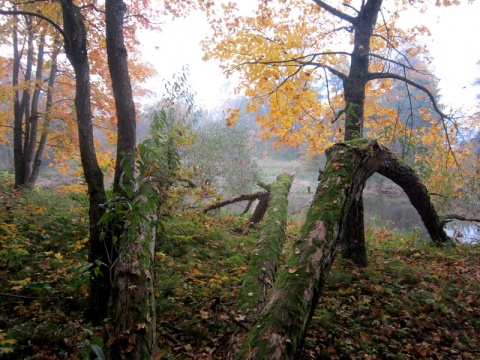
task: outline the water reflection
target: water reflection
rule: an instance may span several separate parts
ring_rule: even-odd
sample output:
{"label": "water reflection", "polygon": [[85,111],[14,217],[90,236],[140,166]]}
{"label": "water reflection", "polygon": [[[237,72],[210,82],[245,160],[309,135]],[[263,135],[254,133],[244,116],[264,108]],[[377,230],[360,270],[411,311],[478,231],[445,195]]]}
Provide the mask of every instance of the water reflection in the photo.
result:
{"label": "water reflection", "polygon": [[[389,230],[395,230],[407,232],[411,232],[416,228],[421,238],[425,239],[429,238],[428,233],[423,224],[419,215],[406,196],[391,196],[380,194],[365,193],[364,198],[365,218],[366,226],[383,226]],[[480,230],[479,226],[467,222],[453,221],[447,224],[447,234],[459,241],[470,242],[480,242]],[[297,212],[308,204],[313,195],[298,195],[289,197],[289,213]]]}
{"label": "water reflection", "polygon": [[367,226],[384,226],[390,230],[397,230],[410,232],[415,228],[419,228],[422,235],[427,233],[419,215],[415,209],[407,199],[402,197],[398,197],[386,196],[382,194],[373,194],[369,193],[364,195],[365,220]]}
{"label": "water reflection", "polygon": [[[407,197],[393,197],[380,194],[369,194],[364,195],[365,216],[366,226],[384,226],[390,230],[398,230],[407,232],[411,232],[415,228],[419,229],[421,238],[428,237],[428,233],[424,226],[418,213],[409,201]],[[480,227],[469,222],[453,221],[447,224],[446,230],[448,235],[459,241],[468,242],[478,242],[480,239]]]}

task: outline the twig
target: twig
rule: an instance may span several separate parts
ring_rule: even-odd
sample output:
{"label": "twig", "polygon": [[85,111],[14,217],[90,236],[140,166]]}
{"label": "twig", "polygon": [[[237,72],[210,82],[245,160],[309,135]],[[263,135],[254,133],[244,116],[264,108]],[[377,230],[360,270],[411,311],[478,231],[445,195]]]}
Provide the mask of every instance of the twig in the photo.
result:
{"label": "twig", "polygon": [[251,330],[250,329],[248,326],[236,319],[234,315],[227,309],[225,307],[222,303],[219,303],[220,306],[225,313],[231,318],[233,322],[247,331]]}
{"label": "twig", "polygon": [[24,299],[58,299],[61,297],[39,296],[29,296],[13,294],[5,293],[0,292],[0,296],[17,298]]}
{"label": "twig", "polygon": [[446,214],[442,216],[441,215],[442,223],[443,225],[454,220],[464,221],[471,222],[476,222],[480,223],[480,218],[470,218],[463,215],[453,214]]}

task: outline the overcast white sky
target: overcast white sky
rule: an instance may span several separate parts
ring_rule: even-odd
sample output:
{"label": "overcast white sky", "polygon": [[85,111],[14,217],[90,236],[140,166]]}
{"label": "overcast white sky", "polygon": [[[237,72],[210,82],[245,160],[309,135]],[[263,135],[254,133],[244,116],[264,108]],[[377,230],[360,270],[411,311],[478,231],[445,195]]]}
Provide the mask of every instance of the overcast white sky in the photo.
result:
{"label": "overcast white sky", "polygon": [[[472,84],[475,79],[480,77],[480,66],[476,65],[480,58],[480,42],[478,38],[478,19],[480,15],[480,0],[473,4],[465,4],[457,7],[441,8],[433,8],[426,13],[418,17],[413,14],[406,14],[402,17],[407,21],[418,21],[427,26],[432,33],[431,38],[424,40],[434,60],[431,65],[435,73],[440,79],[440,86],[443,104],[452,106],[456,108],[466,108],[475,106],[477,102],[475,98],[480,91],[480,87],[474,87]],[[166,22],[161,33],[157,33],[145,43],[145,53],[148,61],[154,64],[159,74],[157,78],[149,83],[159,87],[159,91],[163,89],[162,79],[171,79],[172,74],[181,70],[184,65],[188,65],[190,69],[190,80],[193,87],[197,91],[199,102],[208,107],[214,107],[227,98],[225,79],[215,61],[206,62],[202,61],[202,53],[199,43],[209,30],[209,26],[202,14],[196,13],[185,19],[178,19]]]}
{"label": "overcast white sky", "polygon": [[477,3],[453,7],[437,9],[437,14],[427,19],[427,14],[425,14],[425,24],[430,28],[432,35],[427,45],[433,58],[433,65],[435,73],[440,79],[440,85],[442,97],[442,101],[446,106],[450,103],[456,107],[476,105],[476,94],[480,94],[480,87],[475,87],[471,84],[476,78],[480,78],[480,66],[476,64],[480,59],[480,41],[478,37],[479,31],[480,1],[475,2]]}

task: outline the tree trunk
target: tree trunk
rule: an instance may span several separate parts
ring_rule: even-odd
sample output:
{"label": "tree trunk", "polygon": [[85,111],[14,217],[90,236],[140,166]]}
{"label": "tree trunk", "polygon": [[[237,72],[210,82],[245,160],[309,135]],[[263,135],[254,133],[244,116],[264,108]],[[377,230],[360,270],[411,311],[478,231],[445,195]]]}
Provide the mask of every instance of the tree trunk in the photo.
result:
{"label": "tree trunk", "polygon": [[43,81],[44,51],[45,39],[42,35],[38,48],[35,79],[37,82],[34,89],[31,101],[30,110],[30,116],[24,120],[28,126],[26,126],[25,139],[23,167],[24,165],[24,176],[23,183],[26,185],[33,185],[28,182],[34,170],[34,166],[35,152],[37,144],[38,126],[40,113],[38,109],[39,105],[41,87],[38,82]]}
{"label": "tree trunk", "polygon": [[[155,357],[156,341],[156,318],[154,288],[154,261],[156,237],[155,218],[158,214],[154,212],[134,226],[126,221],[118,237],[119,241],[119,254],[114,268],[113,287],[109,304],[110,321],[107,326],[109,338],[106,349],[107,359],[151,359]],[[115,193],[127,198],[127,200],[144,202],[149,201],[141,195],[136,199],[129,199],[122,182],[123,178],[128,178],[134,175],[135,151],[136,142],[135,137],[136,129],[135,109],[128,70],[127,53],[124,42],[123,23],[126,6],[122,0],[106,0],[106,37],[108,62],[115,102],[118,129],[117,152],[113,187]],[[141,217],[133,209],[130,216]]]}
{"label": "tree trunk", "polygon": [[430,198],[429,192],[412,169],[408,165],[401,163],[395,155],[391,151],[387,149],[388,154],[379,169],[378,173],[388,178],[400,186],[404,190],[412,204],[420,215],[432,241],[437,245],[454,245],[454,242],[447,235],[444,228],[444,222],[440,218]]}
{"label": "tree trunk", "polygon": [[260,222],[263,218],[267,210],[269,203],[269,195],[270,189],[268,189],[266,193],[259,197],[259,201],[250,219],[250,222],[256,224]]}
{"label": "tree trunk", "polygon": [[[26,58],[22,60],[23,49],[19,49],[19,40],[17,14],[13,24],[13,63],[12,84],[14,88],[14,132],[13,143],[14,153],[15,187],[34,185],[38,176],[41,159],[45,146],[41,141],[37,145],[37,140],[41,115],[39,109],[42,89],[40,85],[43,81],[43,73],[46,37],[43,33],[37,41],[37,61],[34,68],[35,43],[34,38],[35,25],[29,15],[24,15],[26,30],[25,42],[21,47],[27,47]],[[47,96],[51,95],[56,74],[56,64],[59,46],[55,45],[51,56],[52,66],[49,81],[49,87]],[[21,63],[25,62],[25,70],[22,78],[20,78]],[[45,111],[45,118],[52,104],[50,100]],[[35,77],[31,76],[35,67]],[[20,80],[26,85],[21,86]],[[41,133],[46,135],[47,131]]]}
{"label": "tree trunk", "polygon": [[[376,141],[356,140],[338,144],[327,150],[327,163],[312,204],[300,233],[300,238],[294,245],[285,267],[280,272],[257,322],[252,327],[236,359],[298,359],[304,342],[304,338],[327,276],[336,254],[338,244],[344,229],[352,225],[349,221],[348,213],[355,201],[359,202],[366,181],[376,170],[396,179],[399,185],[404,186],[421,199],[422,209],[433,209],[425,188],[419,185],[418,178],[412,176],[413,171],[398,162],[391,152],[379,145]],[[434,234],[441,233],[441,223],[434,211],[427,217],[433,220]]]}
{"label": "tree trunk", "polygon": [[[16,86],[14,98],[14,135],[13,139],[14,157],[15,179],[15,187],[19,187],[24,185],[25,175],[25,150],[28,143],[30,114],[30,93],[28,87],[24,87],[23,91],[17,88],[20,83],[19,75],[20,73],[20,67],[22,60],[22,51],[19,50],[18,27],[18,22],[15,22],[13,32],[14,63],[13,68],[13,79],[12,83],[14,87]],[[32,77],[33,59],[34,55],[33,48],[33,30],[31,24],[31,20],[26,15],[25,20],[27,28],[27,37],[26,42],[27,52],[25,68],[22,81],[27,82],[31,81]]]}
{"label": "tree trunk", "polygon": [[[132,359],[139,360],[154,359],[156,346],[156,331],[155,286],[154,262],[156,237],[156,224],[155,219],[156,213],[152,213],[138,224],[133,225],[128,223],[123,224],[125,228],[120,239],[120,252],[114,269],[113,286],[110,298],[109,307],[110,319],[107,325],[108,341],[105,350],[106,358],[113,360]],[[146,203],[147,198],[140,196],[135,200]],[[140,214],[133,214],[134,217]]]}
{"label": "tree trunk", "polygon": [[121,182],[123,170],[129,168],[133,173],[135,157],[136,137],[136,129],[135,108],[129,76],[127,53],[124,42],[123,29],[123,21],[126,10],[126,6],[122,0],[106,0],[106,43],[107,47],[108,63],[115,102],[117,121],[118,134],[117,145],[117,152],[113,188],[115,193],[119,194],[123,194]]}
{"label": "tree trunk", "polygon": [[[370,0],[363,4],[353,24],[354,34],[354,47],[351,57],[351,62],[349,75],[343,79],[345,103],[345,127],[344,140],[346,141],[363,137],[364,110],[366,91],[366,86],[369,80],[370,46],[370,42],[380,9],[382,4],[382,0]],[[367,259],[364,230],[363,201],[362,196],[357,200],[355,200],[348,214],[348,222],[350,226],[344,229],[341,237],[342,257],[350,260],[359,266],[363,267],[367,266]]]}
{"label": "tree trunk", "polygon": [[276,181],[269,185],[268,205],[264,219],[261,224],[261,229],[260,238],[257,245],[250,258],[250,262],[237,296],[237,311],[247,318],[255,318],[256,315],[263,306],[265,296],[272,286],[275,281],[278,264],[283,245],[285,241],[285,231],[287,219],[288,195],[290,188],[292,184],[293,176],[285,173],[283,173],[277,176]]}
{"label": "tree trunk", "polygon": [[353,23],[354,37],[354,48],[351,55],[351,62],[349,75],[343,79],[345,103],[345,141],[363,137],[364,108],[365,104],[366,86],[369,80],[370,48],[370,42],[380,9],[382,4],[382,0],[369,0],[362,5],[357,17]]}
{"label": "tree trunk", "polygon": [[[249,265],[243,279],[243,281],[238,293],[236,302],[237,304],[236,309],[239,317],[249,324],[253,324],[264,305],[266,296],[268,292],[274,284],[282,248],[286,238],[285,231],[287,221],[288,195],[292,182],[293,176],[282,172],[277,178],[275,182],[269,185],[268,205],[265,218],[261,224],[261,231],[259,240],[257,246],[251,255]],[[228,352],[226,358],[233,359],[238,352],[244,337],[246,333],[245,329],[238,329],[230,338]]]}
{"label": "tree trunk", "polygon": [[364,214],[363,196],[361,194],[358,200],[354,200],[348,212],[347,217],[349,226],[343,228],[341,239],[341,255],[344,259],[348,259],[358,266],[363,267],[367,267],[368,263],[366,248],[365,237]]}
{"label": "tree trunk", "polygon": [[34,185],[36,182],[38,177],[42,162],[41,158],[42,158],[45,149],[49,131],[50,129],[51,116],[50,113],[52,109],[53,105],[53,101],[54,85],[57,73],[57,61],[59,52],[61,47],[57,39],[54,39],[54,47],[52,51],[51,59],[52,63],[50,69],[50,73],[48,83],[46,102],[45,112],[42,127],[40,139],[37,149],[35,153],[33,168],[32,172],[28,180],[28,183]]}
{"label": "tree trunk", "polygon": [[[102,227],[98,224],[105,210],[100,206],[106,202],[103,178],[103,174],[98,164],[95,151],[92,120],[90,80],[85,23],[79,7],[73,4],[73,0],[61,0],[64,28],[64,36],[66,54],[74,69],[76,83],[75,106],[78,128],[81,160],[85,178],[88,187],[89,203],[89,214],[90,232],[88,261],[92,266],[90,285],[90,301],[88,316],[94,325],[100,325],[107,316],[108,301],[111,288],[110,274],[111,256],[115,249],[112,239],[108,237],[102,238]],[[100,269],[100,275],[96,275],[95,268]]]}
{"label": "tree trunk", "polygon": [[21,58],[20,56],[18,38],[18,20],[16,15],[12,31],[13,38],[12,42],[13,46],[13,64],[12,85],[15,89],[13,102],[14,116],[13,143],[14,164],[15,174],[15,188],[21,186],[24,177],[23,172],[23,152],[22,141],[23,137],[22,128],[22,113],[20,104],[21,100],[20,90],[18,88],[19,83],[20,65]]}

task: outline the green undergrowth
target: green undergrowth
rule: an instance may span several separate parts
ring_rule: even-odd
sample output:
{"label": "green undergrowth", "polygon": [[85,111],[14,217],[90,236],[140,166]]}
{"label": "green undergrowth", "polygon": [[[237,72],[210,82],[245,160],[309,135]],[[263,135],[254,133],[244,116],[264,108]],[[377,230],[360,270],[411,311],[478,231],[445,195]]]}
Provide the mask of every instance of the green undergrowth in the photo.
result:
{"label": "green undergrowth", "polygon": [[[369,268],[359,269],[347,262],[337,258],[309,330],[303,359],[473,359],[478,358],[480,338],[479,301],[480,258],[478,246],[460,245],[453,249],[434,248],[412,236],[377,230],[368,230]],[[91,345],[102,345],[102,328],[93,328],[82,319],[87,302],[88,284],[86,202],[84,197],[37,189],[13,192],[7,182],[3,182],[0,191],[0,359],[96,359]],[[252,250],[255,246],[260,231],[248,224],[247,218],[221,211],[212,216],[203,214],[199,208],[173,212],[167,219],[156,247],[156,299],[159,359],[222,359],[230,335],[240,318],[234,313],[236,294]],[[287,240],[283,255],[289,252],[301,224],[292,218],[287,227]]]}
{"label": "green undergrowth", "polygon": [[166,226],[165,232],[157,245],[157,304],[160,353],[163,359],[188,357],[198,353],[206,358],[219,354],[227,339],[227,335],[231,328],[232,319],[230,311],[233,307],[238,285],[246,269],[250,251],[254,248],[258,234],[258,230],[249,226],[246,218],[227,214],[218,217],[204,216],[195,211],[183,213],[170,221]]}
{"label": "green undergrowth", "polygon": [[88,227],[86,223],[85,198],[81,195],[69,195],[37,188],[12,191],[11,179],[2,173],[0,191],[0,358],[18,359],[29,358],[68,358],[74,353],[82,353],[87,344],[85,342],[88,336],[80,322],[86,303],[88,275],[88,265],[86,261],[86,247],[88,240]]}

